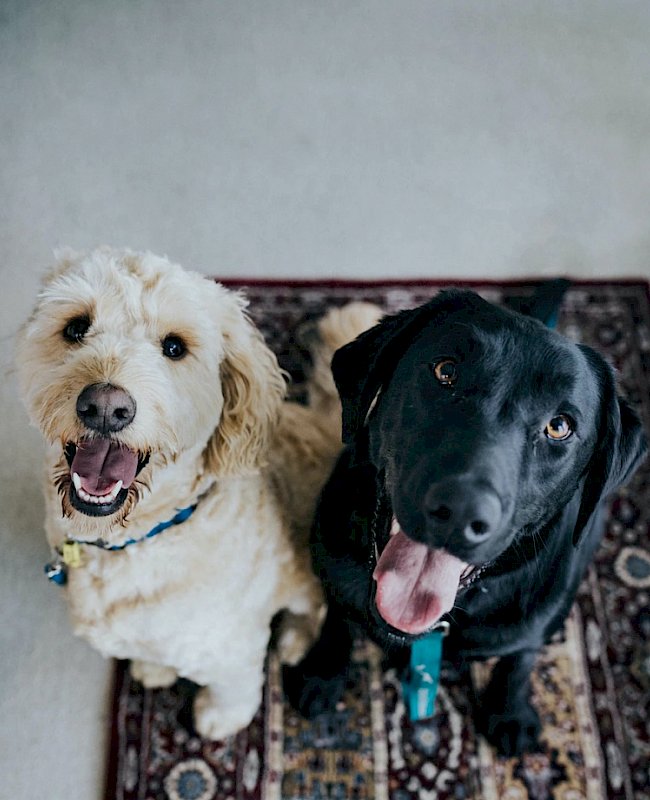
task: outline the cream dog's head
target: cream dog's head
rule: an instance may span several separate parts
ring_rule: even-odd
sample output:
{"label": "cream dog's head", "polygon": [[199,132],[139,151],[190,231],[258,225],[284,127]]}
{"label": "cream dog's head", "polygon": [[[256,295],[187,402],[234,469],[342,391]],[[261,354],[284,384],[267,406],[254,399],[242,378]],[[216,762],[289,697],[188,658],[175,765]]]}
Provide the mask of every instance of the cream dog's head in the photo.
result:
{"label": "cream dog's head", "polygon": [[62,450],[51,478],[61,497],[64,514],[101,533],[124,521],[160,469],[184,452],[202,447],[202,469],[219,474],[241,474],[256,469],[264,459],[268,439],[286,388],[277,361],[245,314],[245,301],[238,294],[152,254],[102,248],[85,254],[64,253],[46,278],[34,312],[18,335],[17,364],[23,396],[32,420],[49,442]]}

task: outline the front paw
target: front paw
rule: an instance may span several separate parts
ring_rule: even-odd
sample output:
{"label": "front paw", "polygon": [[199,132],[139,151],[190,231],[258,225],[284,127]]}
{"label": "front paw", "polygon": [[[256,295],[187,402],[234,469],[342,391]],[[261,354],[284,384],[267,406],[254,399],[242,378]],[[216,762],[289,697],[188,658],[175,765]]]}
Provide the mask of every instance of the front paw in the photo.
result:
{"label": "front paw", "polygon": [[514,708],[499,711],[485,707],[480,707],[476,720],[478,729],[495,748],[500,756],[509,757],[519,756],[526,752],[536,752],[540,751],[539,737],[541,730],[541,724],[538,713],[530,703],[526,703]]}
{"label": "front paw", "polygon": [[174,684],[177,679],[177,673],[173,668],[140,660],[135,659],[130,662],[130,672],[132,677],[141,683],[146,689],[161,688],[167,688]]}
{"label": "front paw", "polygon": [[277,651],[281,664],[294,666],[298,664],[305,654],[313,642],[313,634],[308,629],[295,626],[288,626],[282,630],[278,637],[277,646]]}
{"label": "front paw", "polygon": [[342,696],[346,685],[346,674],[337,674],[327,677],[311,673],[306,670],[303,663],[293,667],[284,667],[283,676],[284,692],[291,705],[307,719],[312,719],[322,714],[333,712]]}
{"label": "front paw", "polygon": [[217,697],[209,687],[202,687],[195,696],[193,707],[194,727],[201,737],[208,740],[222,740],[237,733],[249,725],[253,718],[259,704],[259,700],[251,702],[228,703]]}

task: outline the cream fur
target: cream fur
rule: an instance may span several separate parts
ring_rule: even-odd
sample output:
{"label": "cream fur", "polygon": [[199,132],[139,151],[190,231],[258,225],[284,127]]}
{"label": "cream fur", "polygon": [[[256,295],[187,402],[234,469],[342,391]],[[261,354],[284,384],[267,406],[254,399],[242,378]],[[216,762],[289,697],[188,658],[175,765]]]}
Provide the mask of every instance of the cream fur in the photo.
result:
{"label": "cream fur", "polygon": [[[314,337],[315,378],[309,394],[318,400],[312,409],[283,401],[286,386],[276,360],[245,313],[246,302],[240,295],[154,255],[101,248],[88,253],[65,252],[45,280],[35,310],[18,337],[17,362],[23,396],[33,422],[42,432],[48,445],[45,463],[46,536],[53,551],[69,538],[118,544],[145,535],[153,526],[199,500],[192,518],[152,539],[113,553],[82,544],[83,566],[70,569],[65,592],[74,629],[105,655],[132,659],[132,673],[147,686],[168,685],[181,675],[203,685],[194,704],[196,729],[207,738],[222,738],[248,725],[259,704],[271,619],[285,609],[278,639],[279,655],[290,664],[298,660],[317,634],[323,610],[321,589],[311,570],[306,540],[315,502],[339,449],[339,411],[327,367],[333,351],[378,318],[378,310],[355,306],[323,323],[326,337]],[[65,445],[89,434],[76,414],[76,399],[86,385],[106,382],[126,389],[138,404],[134,421],[110,437],[151,458],[133,484],[124,507],[108,517],[90,517],[70,505],[70,470],[64,456]],[[61,334],[69,320],[85,313],[93,324],[81,343],[68,343]],[[188,355],[176,362],[164,357],[160,341],[172,332],[188,343]]]}

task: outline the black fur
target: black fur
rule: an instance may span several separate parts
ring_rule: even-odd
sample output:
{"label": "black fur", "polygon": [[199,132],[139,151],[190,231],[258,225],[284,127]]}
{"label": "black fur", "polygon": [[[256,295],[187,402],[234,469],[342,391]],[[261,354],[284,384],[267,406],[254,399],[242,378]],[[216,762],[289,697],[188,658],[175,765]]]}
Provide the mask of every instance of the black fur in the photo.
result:
{"label": "black fur", "polygon": [[[536,654],[563,623],[586,568],[600,540],[604,497],[629,478],[647,449],[639,418],[617,394],[612,370],[599,354],[587,347],[576,345],[529,317],[491,305],[470,291],[445,291],[421,307],[388,318],[336,353],[332,368],[342,401],[345,449],[322,495],[313,532],[312,561],[326,588],[329,609],[321,637],[299,666],[287,671],[285,687],[292,702],[308,717],[332,708],[343,692],[355,629],[360,626],[399,663],[413,638],[391,627],[379,616],[374,601],[375,541],[380,552],[386,546],[393,514],[409,538],[448,552],[477,567],[478,577],[457,594],[444,656],[460,666],[475,658],[501,657],[475,711],[478,727],[501,753],[509,755],[536,748],[540,721],[530,701],[530,673]],[[486,503],[495,509],[486,533],[473,538],[437,519],[430,500],[446,490],[481,509]],[[575,432],[565,441],[553,441],[543,432],[548,421],[562,413],[575,422]],[[453,385],[442,385],[432,367],[443,358],[456,361],[457,379]]]}

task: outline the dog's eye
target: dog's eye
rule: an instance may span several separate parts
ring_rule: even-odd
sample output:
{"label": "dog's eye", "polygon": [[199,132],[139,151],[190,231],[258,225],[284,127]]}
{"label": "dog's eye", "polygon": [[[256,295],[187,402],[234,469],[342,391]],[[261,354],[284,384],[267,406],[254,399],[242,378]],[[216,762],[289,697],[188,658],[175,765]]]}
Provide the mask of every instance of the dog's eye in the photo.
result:
{"label": "dog's eye", "polygon": [[447,386],[452,385],[456,382],[458,376],[455,362],[449,358],[436,363],[433,370],[436,378],[440,383]]}
{"label": "dog's eye", "polygon": [[554,441],[563,441],[567,439],[573,434],[574,426],[572,420],[567,416],[562,414],[552,418],[545,427],[544,432],[547,437],[548,438]]}
{"label": "dog's eye", "polygon": [[183,357],[187,351],[186,345],[181,337],[172,334],[165,337],[162,341],[162,351],[165,356],[171,359],[177,360]]}
{"label": "dog's eye", "polygon": [[65,340],[73,343],[80,342],[84,337],[90,326],[90,320],[88,316],[83,315],[72,319],[68,322],[63,330],[62,334]]}

